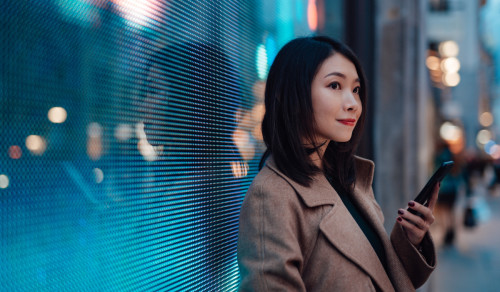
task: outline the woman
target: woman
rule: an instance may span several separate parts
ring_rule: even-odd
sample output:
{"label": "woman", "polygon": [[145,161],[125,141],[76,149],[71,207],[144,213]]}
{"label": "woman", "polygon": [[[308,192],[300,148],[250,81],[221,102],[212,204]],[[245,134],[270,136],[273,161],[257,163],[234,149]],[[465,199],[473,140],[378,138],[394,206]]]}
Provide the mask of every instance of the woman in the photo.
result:
{"label": "woman", "polygon": [[435,250],[428,230],[433,221],[432,210],[436,201],[438,188],[434,192],[428,208],[410,200],[409,207],[421,213],[421,217],[412,214],[405,209],[399,209],[397,221],[389,239],[383,225],[384,216],[374,197],[371,185],[374,167],[371,161],[354,156],[361,134],[365,118],[366,84],[362,69],[356,57],[345,45],[326,37],[307,37],[293,40],[282,48],[270,69],[265,92],[265,114],[262,126],[263,137],[267,147],[263,160],[268,156],[264,166],[254,180],[248,191],[241,209],[238,245],[238,261],[242,280],[240,291],[413,291],[424,283],[435,267]]}

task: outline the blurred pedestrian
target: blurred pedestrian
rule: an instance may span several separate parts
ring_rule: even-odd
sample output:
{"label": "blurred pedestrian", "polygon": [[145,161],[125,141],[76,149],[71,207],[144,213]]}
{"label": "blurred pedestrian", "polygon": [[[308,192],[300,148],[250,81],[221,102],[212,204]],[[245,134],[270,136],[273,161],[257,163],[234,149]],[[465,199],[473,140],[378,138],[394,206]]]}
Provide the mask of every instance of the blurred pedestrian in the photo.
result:
{"label": "blurred pedestrian", "polygon": [[399,214],[390,238],[383,227],[384,216],[373,194],[372,183],[374,168],[373,162],[353,155],[360,140],[364,122],[367,91],[365,77],[357,57],[345,45],[327,37],[306,37],[293,40],[281,49],[270,68],[265,93],[265,113],[262,130],[267,150],[262,160],[265,164],[250,186],[241,209],[238,245],[238,261],[242,280],[240,290],[248,291],[414,291],[426,281],[436,264],[434,246],[428,230],[434,219],[432,212],[437,198],[438,186],[434,192],[428,208],[410,200],[409,207],[421,213],[421,217],[412,214],[405,209],[398,209]]}
{"label": "blurred pedestrian", "polygon": [[457,155],[451,152],[449,145],[446,142],[442,141],[438,146],[438,150],[435,161],[436,161],[436,167],[443,163],[443,162],[453,160],[455,163],[449,174],[442,180],[436,207],[436,219],[442,224],[444,232],[444,236],[443,243],[446,245],[450,245],[454,243],[456,227],[455,212],[455,205],[458,195],[460,185],[463,183],[463,159]]}
{"label": "blurred pedestrian", "polygon": [[465,185],[465,194],[467,198],[473,196],[474,190],[477,186],[483,179],[485,174],[485,171],[491,160],[483,154],[478,152],[475,148],[473,149],[467,149],[465,153],[465,164],[463,169],[463,173]]}

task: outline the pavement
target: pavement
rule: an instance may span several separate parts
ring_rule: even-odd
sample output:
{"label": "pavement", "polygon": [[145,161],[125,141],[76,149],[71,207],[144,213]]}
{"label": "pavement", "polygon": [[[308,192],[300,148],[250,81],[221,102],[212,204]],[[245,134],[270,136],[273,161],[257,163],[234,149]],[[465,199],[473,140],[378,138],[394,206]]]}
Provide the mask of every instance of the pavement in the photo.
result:
{"label": "pavement", "polygon": [[438,266],[429,279],[425,286],[417,290],[424,292],[469,292],[473,291],[490,292],[500,292],[500,187],[497,186],[495,190],[491,191],[486,188],[488,182],[491,178],[491,174],[479,179],[474,190],[475,200],[479,207],[480,221],[475,228],[465,228],[462,223],[464,210],[468,200],[463,193],[459,197],[455,209],[456,236],[452,245],[444,245],[444,223],[436,215],[436,222],[431,230],[438,252]]}

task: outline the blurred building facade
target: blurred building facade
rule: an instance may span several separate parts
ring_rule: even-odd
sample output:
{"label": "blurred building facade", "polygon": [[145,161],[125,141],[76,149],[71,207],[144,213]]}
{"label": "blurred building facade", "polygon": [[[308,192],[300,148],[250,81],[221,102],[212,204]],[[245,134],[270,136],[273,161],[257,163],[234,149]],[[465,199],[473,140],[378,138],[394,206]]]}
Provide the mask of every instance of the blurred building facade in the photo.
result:
{"label": "blurred building facade", "polygon": [[428,81],[424,65],[426,40],[425,35],[425,19],[428,5],[427,1],[377,1],[376,10],[375,37],[377,41],[375,45],[374,80],[373,144],[376,167],[374,188],[377,197],[386,216],[386,228],[391,229],[396,215],[397,209],[405,206],[408,200],[414,197],[428,173],[429,163],[432,153],[429,146],[432,142],[428,133],[432,116],[428,110],[429,106]]}
{"label": "blurred building facade", "polygon": [[493,80],[490,57],[484,50],[480,35],[480,10],[486,1],[434,0],[427,1],[376,1],[376,36],[374,66],[377,70],[373,78],[375,89],[374,96],[373,151],[376,164],[375,192],[387,217],[386,224],[387,229],[392,227],[395,210],[406,205],[407,201],[415,196],[435,168],[434,158],[439,144],[444,138],[458,157],[463,157],[466,152],[481,156],[492,154],[490,141],[494,131],[494,120],[491,113]]}

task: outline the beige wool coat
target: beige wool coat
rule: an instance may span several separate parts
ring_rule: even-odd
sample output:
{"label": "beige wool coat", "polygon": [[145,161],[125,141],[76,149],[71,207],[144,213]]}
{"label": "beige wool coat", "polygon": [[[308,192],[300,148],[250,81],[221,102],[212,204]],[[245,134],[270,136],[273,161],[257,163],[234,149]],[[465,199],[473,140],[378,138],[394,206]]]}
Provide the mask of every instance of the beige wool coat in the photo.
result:
{"label": "beige wool coat", "polygon": [[435,268],[436,258],[435,248],[428,232],[424,238],[421,251],[417,250],[408,240],[401,226],[395,223],[390,239],[383,226],[384,217],[373,195],[372,184],[374,165],[371,161],[356,157],[356,169],[357,177],[353,197],[354,202],[372,225],[375,231],[380,237],[385,250],[387,262],[387,271],[385,270],[368,240],[341,200],[338,194],[322,174],[315,175],[309,188],[297,183],[278,170],[271,156],[249,187],[241,209],[238,245],[238,262],[241,278],[240,291],[353,291],[357,292],[376,291],[375,284],[382,291],[413,291],[424,283]]}

